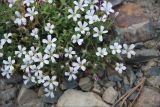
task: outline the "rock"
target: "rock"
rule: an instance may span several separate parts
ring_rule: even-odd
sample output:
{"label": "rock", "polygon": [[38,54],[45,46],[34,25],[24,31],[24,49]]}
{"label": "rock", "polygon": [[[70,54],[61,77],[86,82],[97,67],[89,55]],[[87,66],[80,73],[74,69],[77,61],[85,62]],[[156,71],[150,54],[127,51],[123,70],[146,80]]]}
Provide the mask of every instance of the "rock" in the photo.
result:
{"label": "rock", "polygon": [[88,77],[84,77],[86,78],[81,78],[79,82],[79,84],[80,88],[84,91],[90,91],[91,90],[93,86],[93,81]]}
{"label": "rock", "polygon": [[148,72],[148,75],[152,76],[156,76],[160,75],[160,68],[158,67],[151,67]]}
{"label": "rock", "polygon": [[117,84],[115,82],[109,81],[103,85],[107,88],[109,87],[113,87]]}
{"label": "rock", "polygon": [[42,103],[41,99],[34,99],[29,101],[28,101],[25,103],[20,105],[19,107],[44,107],[43,103]]}
{"label": "rock", "polygon": [[70,90],[65,91],[63,95],[62,95],[58,101],[57,106],[58,107],[110,107],[109,105],[102,101],[101,97],[96,94],[92,92],[84,92],[72,89],[68,89]]}
{"label": "rock", "polygon": [[149,78],[147,78],[147,84],[157,88],[160,88],[160,76],[153,76]]}
{"label": "rock", "polygon": [[138,5],[136,4],[130,3],[126,3],[118,8],[117,10],[119,13],[120,14],[116,17],[114,27],[116,33],[120,38],[121,42],[130,44],[131,43],[135,43],[144,41],[149,40],[156,37],[158,36],[155,33],[154,26],[153,28],[153,23],[151,22],[149,17],[146,17],[148,16],[144,14],[144,9]]}
{"label": "rock", "polygon": [[5,79],[5,82],[8,84],[13,84],[22,83],[23,79],[21,75],[17,75],[13,77],[12,77],[9,79]]}
{"label": "rock", "polygon": [[136,80],[137,79],[136,76],[131,68],[128,68],[128,72],[127,73],[129,79],[129,83],[132,87],[133,84]]}
{"label": "rock", "polygon": [[141,94],[136,103],[134,106],[135,107],[160,107],[160,91],[154,88],[148,87],[144,87]]}
{"label": "rock", "polygon": [[38,95],[32,90],[27,88],[26,89],[23,85],[20,91],[17,99],[17,103],[20,105],[23,105],[29,102],[32,102],[33,100],[38,98]]}
{"label": "rock", "polygon": [[92,91],[100,95],[103,93],[102,86],[101,88],[100,83],[99,85],[97,81],[94,82],[94,86],[92,90]]}
{"label": "rock", "polygon": [[5,87],[6,85],[4,80],[2,79],[0,79],[0,91],[5,89]]}
{"label": "rock", "polygon": [[139,50],[136,50],[136,55],[134,56],[130,59],[126,59],[124,60],[128,63],[139,62],[145,62],[151,59],[156,58],[160,56],[160,52],[158,50],[154,49],[143,49]]}
{"label": "rock", "polygon": [[151,49],[152,48],[157,49],[158,46],[157,45],[159,41],[156,40],[158,39],[154,40],[155,39],[147,41],[144,43],[145,48],[148,48],[146,49],[150,48]]}
{"label": "rock", "polygon": [[118,92],[112,87],[108,87],[110,88],[107,88],[103,94],[102,99],[103,97],[103,100],[110,104],[113,104],[116,100],[118,96]]}
{"label": "rock", "polygon": [[122,78],[119,76],[115,74],[116,75],[110,75],[108,78],[109,80],[114,82],[118,82],[122,81]]}
{"label": "rock", "polygon": [[114,7],[121,4],[124,0],[111,0],[110,2],[112,3],[113,7]]}
{"label": "rock", "polygon": [[10,104],[5,104],[0,107],[17,107],[12,103],[8,103]]}
{"label": "rock", "polygon": [[0,99],[6,102],[7,101],[14,99],[16,97],[17,89],[16,87],[12,87],[14,88],[7,89],[3,91],[0,92]]}
{"label": "rock", "polygon": [[63,90],[76,88],[78,85],[78,83],[77,82],[73,80],[73,81],[64,80],[62,84],[60,86],[61,89]]}
{"label": "rock", "polygon": [[148,62],[144,65],[142,65],[141,69],[142,67],[142,71],[147,72],[148,72],[151,67],[156,66],[156,64],[157,64],[155,60],[151,59],[152,60],[148,60],[150,61]]}

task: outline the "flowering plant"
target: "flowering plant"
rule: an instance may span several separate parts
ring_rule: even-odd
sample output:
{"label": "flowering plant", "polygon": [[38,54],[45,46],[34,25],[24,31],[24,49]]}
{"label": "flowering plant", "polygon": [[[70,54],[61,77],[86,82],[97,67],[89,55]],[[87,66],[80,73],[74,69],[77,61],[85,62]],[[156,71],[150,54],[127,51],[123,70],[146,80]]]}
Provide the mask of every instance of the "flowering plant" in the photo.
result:
{"label": "flowering plant", "polygon": [[109,33],[111,29],[112,21],[109,15],[115,13],[110,2],[103,0],[74,0],[76,1],[68,0],[8,0],[10,13],[15,14],[14,17],[11,14],[10,19],[6,19],[7,23],[3,23],[4,28],[3,32],[3,36],[0,41],[0,56],[3,61],[3,65],[1,67],[1,74],[7,78],[9,78],[14,74],[19,71],[23,73],[24,84],[31,82],[38,84],[42,84],[45,88],[46,96],[53,98],[54,96],[54,91],[59,84],[61,78],[67,78],[69,82],[70,80],[77,80],[79,72],[84,72],[89,71],[91,75],[96,75],[97,72],[104,69],[109,66],[104,62],[110,62],[115,68],[116,72],[122,73],[126,68],[123,63],[119,63],[114,60],[117,56],[122,54],[126,54],[128,58],[135,54],[134,50],[133,50],[135,46],[133,44],[129,46],[126,44],[121,45],[113,40]]}

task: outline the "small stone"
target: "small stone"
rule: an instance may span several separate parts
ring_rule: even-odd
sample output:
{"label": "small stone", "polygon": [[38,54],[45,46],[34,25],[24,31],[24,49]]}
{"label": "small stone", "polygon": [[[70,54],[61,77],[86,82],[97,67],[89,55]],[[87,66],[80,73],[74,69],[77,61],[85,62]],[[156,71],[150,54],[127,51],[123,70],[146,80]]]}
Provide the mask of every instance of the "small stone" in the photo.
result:
{"label": "small stone", "polygon": [[115,27],[115,31],[118,36],[123,43],[125,43],[124,42],[129,44],[130,43],[135,43],[144,41],[149,40],[153,38],[157,37],[157,36],[154,29],[153,24],[150,19],[144,12],[144,9],[138,5],[133,3],[126,3],[119,7],[116,11],[120,12],[118,13],[120,14],[116,17],[114,27]]}
{"label": "small stone", "polygon": [[109,81],[103,85],[107,88],[109,87],[113,87],[117,84],[116,83],[112,81]]}
{"label": "small stone", "polygon": [[57,105],[57,107],[110,107],[109,105],[102,101],[101,97],[96,94],[92,92],[84,92],[72,89],[68,89],[70,90],[65,91],[63,95],[59,98]]}
{"label": "small stone", "polygon": [[142,67],[142,71],[146,72],[149,71],[150,68],[156,66],[156,64],[157,64],[155,60],[151,59],[152,60],[148,60],[150,61],[148,62],[144,65]]}
{"label": "small stone", "polygon": [[44,88],[42,87],[40,87],[38,91],[38,97],[42,97],[44,94]]}
{"label": "small stone", "polygon": [[157,88],[160,88],[160,76],[153,76],[149,78],[147,78],[147,84]]}
{"label": "small stone", "polygon": [[95,81],[94,83],[94,87],[93,87],[92,91],[100,95],[103,93],[102,87]]}
{"label": "small stone", "polygon": [[137,79],[136,76],[131,68],[128,68],[128,72],[127,73],[129,79],[129,83],[132,87],[133,84],[136,80]]}
{"label": "small stone", "polygon": [[76,88],[78,85],[78,83],[77,82],[73,80],[73,81],[64,80],[62,84],[60,86],[61,89],[63,90]]}
{"label": "small stone", "polygon": [[122,81],[122,78],[120,76],[116,75],[110,75],[108,78],[109,80],[114,82],[118,82]]}
{"label": "small stone", "polygon": [[160,91],[154,88],[148,87],[144,87],[140,95],[140,96],[137,101],[134,107],[160,107]]}
{"label": "small stone", "polygon": [[137,71],[136,76],[139,78],[143,77],[143,73],[142,72],[138,72]]}
{"label": "small stone", "polygon": [[84,77],[86,78],[81,78],[79,82],[79,84],[80,88],[84,91],[90,91],[91,90],[93,86],[93,81],[88,77]]}
{"label": "small stone", "polygon": [[108,87],[110,88],[107,88],[103,94],[102,99],[103,97],[103,100],[110,104],[113,104],[116,100],[118,96],[118,92],[112,87]]}
{"label": "small stone", "polygon": [[22,105],[26,103],[31,102],[33,100],[38,98],[38,95],[32,90],[27,88],[26,89],[23,85],[20,91],[17,99],[17,103],[20,105]]}
{"label": "small stone", "polygon": [[159,76],[160,74],[160,68],[158,67],[151,67],[148,72],[149,75],[152,76]]}
{"label": "small stone", "polygon": [[7,89],[3,91],[0,92],[0,98],[1,100],[5,101],[5,102],[15,98],[16,97],[17,89],[16,87],[12,87],[14,88]]}

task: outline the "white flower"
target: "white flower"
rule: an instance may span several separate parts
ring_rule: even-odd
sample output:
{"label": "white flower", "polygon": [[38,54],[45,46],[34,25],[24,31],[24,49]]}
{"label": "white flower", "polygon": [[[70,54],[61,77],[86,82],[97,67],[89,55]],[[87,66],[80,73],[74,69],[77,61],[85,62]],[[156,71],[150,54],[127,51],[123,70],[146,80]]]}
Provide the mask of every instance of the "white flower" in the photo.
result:
{"label": "white flower", "polygon": [[19,11],[16,11],[15,14],[17,17],[14,22],[14,23],[19,25],[19,26],[23,25],[27,25],[26,24],[27,21],[26,18],[21,15]]}
{"label": "white flower", "polygon": [[79,2],[75,1],[74,0],[75,8],[79,9],[83,11],[86,10],[83,8],[89,5],[85,3],[84,4],[84,0],[80,0]]}
{"label": "white flower", "polygon": [[82,16],[79,14],[77,14],[77,8],[75,8],[74,11],[71,9],[70,9],[67,11],[71,14],[69,16],[68,14],[68,19],[73,18],[73,21],[78,21],[76,20]]}
{"label": "white flower", "polygon": [[1,39],[1,45],[4,45],[6,42],[10,44],[11,42],[12,44],[12,41],[9,37],[13,36],[12,35],[12,33],[5,33],[4,35],[4,39]]}
{"label": "white flower", "polygon": [[96,10],[89,10],[86,12],[85,19],[89,19],[89,24],[92,24],[98,20],[98,16],[93,14],[96,12],[94,11]]}
{"label": "white flower", "polygon": [[127,44],[123,44],[123,46],[124,50],[122,50],[122,54],[127,54],[127,57],[130,58],[131,58],[131,56],[136,54],[134,50],[135,46],[136,45],[132,44],[129,46]]}
{"label": "white flower", "polygon": [[45,79],[43,75],[40,75],[37,77],[38,81],[37,80],[38,84],[44,83],[45,81]]}
{"label": "white flower", "polygon": [[44,90],[46,94],[44,95],[47,97],[55,98],[53,97],[55,97],[52,89],[45,88]]}
{"label": "white flower", "polygon": [[73,79],[74,80],[78,79],[77,78],[76,74],[78,73],[77,69],[76,69],[72,67],[70,67],[70,71],[69,72],[65,72],[65,76],[68,76],[68,80],[71,81]]}
{"label": "white flower", "polygon": [[3,60],[3,64],[7,65],[12,72],[14,69],[13,64],[15,64],[15,60],[12,60],[10,55],[8,58],[8,62],[7,60]]}
{"label": "white flower", "polygon": [[108,16],[110,13],[114,13],[114,10],[112,8],[112,4],[109,2],[104,1],[102,5],[101,10],[105,11]]}
{"label": "white flower", "polygon": [[43,39],[42,42],[46,44],[47,44],[47,48],[50,49],[51,48],[55,48],[56,46],[55,42],[58,40],[55,38],[52,39],[51,35],[49,35],[48,34],[47,39]]}
{"label": "white flower", "polygon": [[38,28],[34,28],[32,31],[31,36],[35,37],[37,40],[39,38],[38,34],[39,30]]}
{"label": "white flower", "polygon": [[99,18],[99,21],[106,22],[107,18],[107,15],[105,13],[103,16]]}
{"label": "white flower", "polygon": [[97,49],[96,55],[101,57],[105,57],[104,56],[108,55],[108,53],[106,49],[107,48],[103,48],[99,47]]}
{"label": "white flower", "polygon": [[42,67],[34,65],[31,65],[30,68],[31,68],[31,72],[33,72],[35,76],[35,77],[39,77],[40,75],[40,78],[43,74],[41,69]]}
{"label": "white flower", "polygon": [[22,47],[21,45],[18,45],[18,50],[20,51],[15,51],[15,54],[18,55],[19,58],[21,58],[21,56],[26,54],[26,47]]}
{"label": "white flower", "polygon": [[116,65],[115,70],[120,73],[122,73],[125,69],[126,71],[126,67],[122,64],[124,63],[116,63]]}
{"label": "white flower", "polygon": [[96,5],[98,2],[98,0],[85,0],[84,2],[90,6],[90,10],[93,10],[94,8],[98,9],[98,6]]}
{"label": "white flower", "polygon": [[84,71],[86,70],[86,67],[84,66],[86,63],[86,59],[83,59],[81,62],[80,57],[78,57],[77,60],[77,62],[73,62],[72,65],[74,67],[76,68],[74,69],[79,69],[79,68]]}
{"label": "white flower", "polygon": [[21,69],[26,71],[28,74],[30,71],[30,67],[33,62],[30,56],[29,55],[25,55],[25,58],[23,60],[23,64],[21,65]]}
{"label": "white flower", "polygon": [[0,53],[0,57],[3,57],[3,53],[1,51]]}
{"label": "white flower", "polygon": [[48,0],[49,5],[50,4],[53,3],[53,0]]}
{"label": "white flower", "polygon": [[105,30],[104,31],[104,26],[100,26],[100,30],[96,27],[95,26],[93,30],[97,33],[93,34],[93,37],[99,37],[99,41],[103,42],[101,41],[103,41],[103,36],[101,36],[109,31]]}
{"label": "white flower", "polygon": [[33,21],[34,17],[34,16],[38,14],[38,11],[35,11],[35,7],[31,7],[33,8],[27,8],[27,14],[26,12],[25,17],[30,17],[30,20]]}
{"label": "white flower", "polygon": [[53,90],[57,85],[58,87],[58,82],[56,80],[57,77],[56,76],[52,76],[52,78],[51,78],[48,76],[43,77],[45,78],[45,83],[43,84],[45,88],[46,87],[49,86],[49,89]]}
{"label": "white flower", "polygon": [[23,3],[23,4],[27,4],[25,5],[30,6],[31,2],[32,4],[36,1],[32,0],[24,0]]}
{"label": "white flower", "polygon": [[72,47],[68,47],[70,48],[66,48],[64,49],[65,53],[65,57],[69,57],[71,60],[73,56],[71,56],[76,54],[75,50],[74,52]]}
{"label": "white flower", "polygon": [[8,0],[9,6],[10,8],[14,5],[17,0]]}
{"label": "white flower", "polygon": [[80,39],[81,35],[79,34],[75,35],[73,35],[71,39],[72,41],[72,43],[78,43],[78,45],[82,45],[83,41],[83,39]]}
{"label": "white flower", "polygon": [[82,32],[80,33],[85,34],[85,32],[89,31],[89,27],[88,26],[87,28],[88,24],[87,22],[84,22],[83,25],[81,21],[78,22],[78,27],[75,27],[75,31]]}
{"label": "white flower", "polygon": [[115,55],[117,52],[118,54],[121,53],[121,49],[122,47],[119,43],[115,42],[114,45],[110,45],[110,49],[112,50],[112,54]]}
{"label": "white flower", "polygon": [[53,30],[55,27],[53,24],[49,23],[47,23],[44,29],[46,30],[44,31],[50,32],[48,33],[53,34]]}
{"label": "white flower", "polygon": [[2,76],[6,76],[7,79],[9,79],[13,73],[13,70],[10,70],[10,67],[6,65],[5,66],[1,68],[1,72]]}
{"label": "white flower", "polygon": [[25,86],[28,82],[32,82],[35,83],[36,81],[35,82],[35,78],[36,77],[32,76],[29,72],[27,76],[25,75],[23,75],[24,82]]}
{"label": "white flower", "polygon": [[55,49],[53,48],[49,48],[51,49],[46,48],[44,52],[49,55],[50,59],[51,59],[52,63],[56,62],[56,58],[59,58],[59,55],[54,53]]}
{"label": "white flower", "polygon": [[45,63],[46,64],[49,64],[49,59],[48,61],[49,55],[45,54],[46,55],[42,56],[42,53],[37,53],[36,56],[38,56],[34,58],[35,63],[36,62],[40,62],[39,67],[43,67]]}

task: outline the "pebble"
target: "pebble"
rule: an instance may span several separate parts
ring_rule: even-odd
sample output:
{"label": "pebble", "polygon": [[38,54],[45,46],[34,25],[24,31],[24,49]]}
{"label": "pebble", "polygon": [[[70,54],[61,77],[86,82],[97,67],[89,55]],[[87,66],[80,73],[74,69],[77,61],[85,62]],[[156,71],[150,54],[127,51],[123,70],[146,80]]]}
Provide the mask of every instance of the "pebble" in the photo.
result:
{"label": "pebble", "polygon": [[84,91],[90,91],[93,87],[93,81],[90,79],[92,78],[86,77],[82,78],[81,78],[79,82],[79,84],[80,88]]}
{"label": "pebble", "polygon": [[110,104],[113,104],[116,100],[118,96],[118,92],[112,87],[108,87],[110,88],[107,88],[103,94],[102,99],[103,97],[103,100]]}

